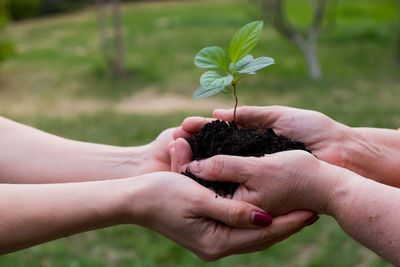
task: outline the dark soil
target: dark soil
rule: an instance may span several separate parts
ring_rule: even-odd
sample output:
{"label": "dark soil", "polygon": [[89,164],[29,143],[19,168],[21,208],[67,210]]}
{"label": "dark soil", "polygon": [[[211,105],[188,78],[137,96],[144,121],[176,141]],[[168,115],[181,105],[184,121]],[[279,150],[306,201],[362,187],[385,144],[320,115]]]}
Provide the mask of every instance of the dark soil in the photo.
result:
{"label": "dark soil", "polygon": [[[218,154],[242,156],[253,156],[260,157],[266,154],[270,154],[282,151],[293,150],[304,150],[310,152],[301,141],[293,141],[286,137],[276,135],[273,129],[269,128],[264,131],[252,128],[239,128],[235,121],[229,123],[220,120],[216,120],[205,125],[197,135],[191,139],[187,139],[191,147],[193,154],[193,160],[199,160],[208,158]],[[202,185],[215,191],[218,195],[225,196],[229,194],[232,195],[240,184],[231,182],[211,182],[198,178],[188,171],[181,173],[193,179]]]}

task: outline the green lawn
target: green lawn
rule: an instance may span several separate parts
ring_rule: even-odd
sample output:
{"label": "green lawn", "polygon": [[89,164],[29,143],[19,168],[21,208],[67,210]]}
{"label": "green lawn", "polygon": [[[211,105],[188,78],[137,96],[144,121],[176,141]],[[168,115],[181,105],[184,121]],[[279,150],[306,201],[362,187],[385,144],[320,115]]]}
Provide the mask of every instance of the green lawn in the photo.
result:
{"label": "green lawn", "polygon": [[[208,0],[191,2],[130,3],[124,6],[123,13],[127,66],[133,75],[124,81],[107,76],[105,65],[99,52],[96,14],[92,8],[70,14],[26,21],[8,26],[7,33],[16,44],[17,53],[0,66],[0,114],[68,138],[118,145],[135,145],[150,142],[163,129],[177,125],[188,115],[210,115],[210,111],[175,111],[144,115],[140,114],[119,113],[115,108],[117,104],[136,93],[150,90],[156,94],[171,94],[189,98],[197,86],[201,70],[193,66],[193,57],[204,46],[217,45],[227,48],[232,35],[242,25],[261,18],[260,11],[247,1]],[[259,44],[254,51],[254,56],[273,56],[277,63],[250,80],[243,81],[239,90],[240,103],[252,105],[282,104],[318,110],[348,125],[396,128],[400,126],[400,69],[396,66],[394,56],[398,22],[395,1],[354,0],[339,2],[336,27],[324,27],[320,40],[319,54],[324,74],[323,79],[317,82],[309,81],[304,61],[297,49],[266,25]],[[91,232],[63,239],[0,257],[0,266],[228,266],[374,266],[387,266],[384,261],[346,236],[332,219],[323,216],[320,221],[292,238],[265,251],[248,255],[234,256],[212,263],[204,263],[187,251],[155,233],[140,227],[123,226]],[[290,0],[288,7],[292,21],[303,27],[308,23],[306,0]],[[228,96],[217,96],[220,101],[232,101]],[[86,107],[79,112],[73,110],[82,106]]]}

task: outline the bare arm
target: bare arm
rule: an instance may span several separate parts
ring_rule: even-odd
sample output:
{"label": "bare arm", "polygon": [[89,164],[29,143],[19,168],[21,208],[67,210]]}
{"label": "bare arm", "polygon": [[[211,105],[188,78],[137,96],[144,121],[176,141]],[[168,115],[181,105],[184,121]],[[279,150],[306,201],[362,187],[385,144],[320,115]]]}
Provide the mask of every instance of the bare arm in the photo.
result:
{"label": "bare arm", "polygon": [[169,157],[167,153],[167,145],[171,138],[171,130],[163,132],[155,142],[141,147],[118,147],[70,140],[46,133],[28,126],[0,117],[0,183],[46,183],[69,182],[98,180],[120,178],[135,176],[153,171],[162,171],[169,170]]}
{"label": "bare arm", "polygon": [[55,239],[90,230],[125,223],[142,225],[158,232],[192,251],[204,260],[214,260],[227,255],[262,250],[304,228],[312,212],[300,211],[276,218],[272,222],[271,217],[262,210],[246,202],[216,198],[214,193],[184,176],[175,173],[159,172],[131,178],[89,182],[49,184],[0,184],[0,255]]}
{"label": "bare arm", "polygon": [[400,187],[400,131],[396,130],[373,128],[350,128],[346,138],[343,143],[342,152],[344,167],[356,172],[364,176],[375,180],[379,182],[397,187]]}
{"label": "bare arm", "polygon": [[7,253],[59,238],[86,231],[113,225],[121,223],[126,216],[122,207],[126,205],[128,198],[128,192],[124,192],[118,185],[118,180],[110,180],[108,181],[94,182],[38,185],[24,184],[0,184],[0,254]]}
{"label": "bare arm", "polygon": [[356,240],[389,261],[396,266],[400,265],[400,216],[399,212],[400,208],[400,189],[382,184],[359,176],[357,174],[346,171],[337,187],[333,191],[332,198],[328,207],[327,213],[335,218],[344,231]]}

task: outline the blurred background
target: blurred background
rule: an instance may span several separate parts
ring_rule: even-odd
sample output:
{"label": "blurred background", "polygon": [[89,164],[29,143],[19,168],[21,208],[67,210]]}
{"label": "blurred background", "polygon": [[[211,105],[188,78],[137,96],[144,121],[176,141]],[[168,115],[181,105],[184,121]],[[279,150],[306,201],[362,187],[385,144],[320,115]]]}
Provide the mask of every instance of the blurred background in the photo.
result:
{"label": "blurred background", "polygon": [[[254,78],[243,81],[238,92],[240,105],[287,105],[320,111],[347,125],[395,128],[400,128],[400,0],[256,0],[132,1],[100,0],[87,2],[75,0],[0,0],[0,115],[4,116],[58,135],[79,140],[125,146],[145,144],[154,139],[163,129],[179,125],[184,118],[191,115],[210,116],[214,107],[233,107],[234,101],[228,94],[200,100],[192,100],[191,96],[198,85],[202,71],[193,65],[194,56],[202,47],[216,45],[227,49],[233,35],[242,25],[261,18],[266,23],[259,44],[253,51],[254,56],[267,56],[275,58],[276,64],[260,72]],[[262,252],[246,255],[234,256],[212,263],[204,263],[189,252],[159,235],[141,227],[121,226],[77,235],[0,257],[0,266],[267,266],[387,266],[383,260],[348,237],[332,219],[322,216],[321,220],[288,240]]]}

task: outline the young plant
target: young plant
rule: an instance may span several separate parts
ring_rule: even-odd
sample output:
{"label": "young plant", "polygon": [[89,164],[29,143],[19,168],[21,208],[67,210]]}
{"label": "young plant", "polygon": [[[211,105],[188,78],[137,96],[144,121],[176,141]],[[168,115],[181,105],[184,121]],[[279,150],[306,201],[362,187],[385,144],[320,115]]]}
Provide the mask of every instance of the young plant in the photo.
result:
{"label": "young plant", "polygon": [[[255,72],[268,66],[275,63],[274,58],[264,57],[255,58],[249,53],[254,48],[258,41],[263,27],[263,21],[256,21],[248,24],[241,28],[234,36],[229,47],[229,59],[226,52],[221,48],[217,46],[213,46],[204,48],[197,54],[194,60],[195,65],[201,68],[212,69],[205,72],[200,78],[201,87],[196,90],[193,96],[196,99],[211,96],[220,92],[233,94],[235,99],[234,118],[234,122],[236,119],[236,109],[238,104],[237,91],[237,83],[246,76],[257,74]],[[225,73],[222,76],[220,73],[221,71]]]}

